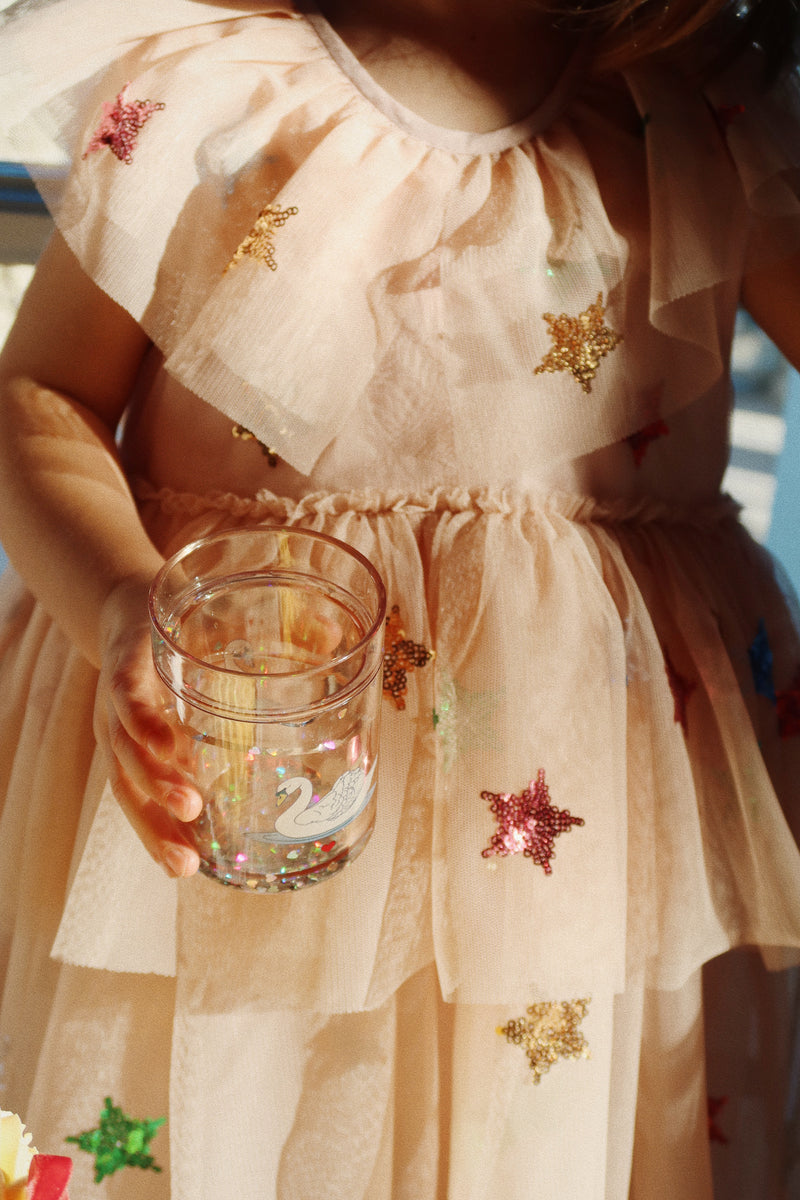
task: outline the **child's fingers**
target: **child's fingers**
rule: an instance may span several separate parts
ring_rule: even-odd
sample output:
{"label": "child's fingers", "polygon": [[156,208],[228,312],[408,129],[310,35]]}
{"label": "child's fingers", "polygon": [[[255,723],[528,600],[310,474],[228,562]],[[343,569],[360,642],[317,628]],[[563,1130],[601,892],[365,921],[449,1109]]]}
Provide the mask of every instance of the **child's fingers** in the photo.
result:
{"label": "child's fingers", "polygon": [[199,796],[186,793],[182,799],[176,796],[175,778],[181,779],[180,774],[168,765],[153,759],[130,738],[106,700],[102,698],[95,709],[95,731],[99,747],[104,754],[110,786],[124,813],[148,852],[172,876],[190,875],[196,871],[199,861],[197,853],[183,835],[177,820],[195,815],[200,803]]}
{"label": "child's fingers", "polygon": [[[125,778],[142,794],[170,812],[179,821],[193,820],[201,811],[202,799],[192,782],[174,763],[153,754],[149,747],[131,737],[118,708],[124,701],[119,694],[107,691],[101,682],[95,707],[95,738],[105,758],[110,779]],[[137,725],[129,719],[129,724]]]}
{"label": "child's fingers", "polygon": [[116,660],[109,673],[107,687],[112,706],[123,726],[133,741],[147,747],[155,757],[167,759],[175,751],[175,739],[166,716],[165,694],[153,664],[148,633],[140,631],[138,635],[133,635],[129,643],[122,647],[117,647]]}
{"label": "child's fingers", "polygon": [[196,850],[185,841],[166,810],[138,790],[122,772],[115,772],[112,767],[110,774],[110,783],[115,796],[132,827],[152,858],[172,877],[185,877],[194,874],[199,866],[199,856]]}
{"label": "child's fingers", "polygon": [[190,821],[199,815],[202,807],[202,799],[192,781],[173,764],[155,756],[131,737],[118,717],[115,708],[110,708],[107,720],[107,741],[108,751],[118,773],[128,779],[137,789],[180,821]]}

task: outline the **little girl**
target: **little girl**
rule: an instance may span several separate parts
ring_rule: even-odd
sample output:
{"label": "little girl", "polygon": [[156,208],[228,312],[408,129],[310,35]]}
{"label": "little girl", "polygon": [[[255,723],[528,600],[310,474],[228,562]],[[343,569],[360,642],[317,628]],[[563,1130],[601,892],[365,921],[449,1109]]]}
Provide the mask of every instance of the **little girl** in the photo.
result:
{"label": "little girl", "polygon": [[[792,997],[800,934],[800,644],[774,566],[738,524],[736,505],[721,494],[731,397],[729,354],[740,301],[800,366],[799,95],[785,63],[793,34],[793,3],[524,0],[179,0],[20,0],[2,29],[4,119],[48,165],[36,177],[57,224],[1,358],[0,537],[17,572],[6,575],[0,707],[4,1105],[23,1112],[47,1150],[93,1125],[104,1095],[138,1116],[168,1115],[169,1143],[152,1147],[165,1169],[92,1185],[90,1161],[75,1164],[79,1196],[365,1200],[776,1200],[800,1195],[796,1116],[789,1087]],[[415,669],[386,677],[376,833],[360,858],[324,885],[284,896],[243,895],[203,877],[184,825],[202,806],[196,783],[178,770],[150,658],[146,592],[164,557],[204,533],[261,523],[295,524],[335,535],[376,564],[396,612],[386,643],[413,642]]]}

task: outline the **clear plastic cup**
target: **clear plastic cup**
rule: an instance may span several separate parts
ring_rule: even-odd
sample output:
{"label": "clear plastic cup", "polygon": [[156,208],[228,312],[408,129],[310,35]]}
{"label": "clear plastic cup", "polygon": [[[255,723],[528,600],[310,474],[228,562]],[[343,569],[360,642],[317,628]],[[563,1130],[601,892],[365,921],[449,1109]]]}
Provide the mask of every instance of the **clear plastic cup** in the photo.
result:
{"label": "clear plastic cup", "polygon": [[382,679],[385,589],[375,568],[353,549],[327,535],[291,528],[263,526],[210,535],[185,547],[165,563],[150,589],[150,612],[155,666],[165,686],[178,745],[177,760],[195,782],[205,801],[202,814],[185,828],[201,856],[201,871],[224,884],[256,892],[295,890],[329,878],[363,850],[374,826],[377,755]]}

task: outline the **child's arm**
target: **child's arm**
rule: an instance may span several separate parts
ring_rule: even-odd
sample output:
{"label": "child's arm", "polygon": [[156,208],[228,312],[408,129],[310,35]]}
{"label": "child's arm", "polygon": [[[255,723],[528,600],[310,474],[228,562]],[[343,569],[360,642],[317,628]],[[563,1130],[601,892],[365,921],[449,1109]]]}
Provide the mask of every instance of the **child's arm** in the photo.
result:
{"label": "child's arm", "polygon": [[198,856],[184,841],[168,814],[187,819],[199,812],[200,798],[167,760],[175,741],[163,717],[150,653],[147,608],[147,589],[162,560],[143,528],[116,454],[114,433],[149,342],[133,320],[86,277],[62,239],[56,235],[43,256],[0,360],[0,537],[9,557],[36,595],[86,657],[101,669],[94,726],[116,797],[150,853],[174,874],[188,874],[197,868]]}
{"label": "child's arm", "polygon": [[800,371],[800,255],[795,255],[771,266],[752,273],[745,278],[742,290],[742,304],[795,368]]}

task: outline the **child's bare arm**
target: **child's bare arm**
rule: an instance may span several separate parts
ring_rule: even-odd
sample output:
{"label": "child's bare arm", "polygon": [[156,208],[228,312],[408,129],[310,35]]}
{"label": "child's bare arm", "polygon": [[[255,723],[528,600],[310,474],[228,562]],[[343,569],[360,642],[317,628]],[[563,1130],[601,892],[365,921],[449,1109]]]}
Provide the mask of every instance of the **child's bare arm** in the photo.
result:
{"label": "child's bare arm", "polygon": [[743,305],[796,369],[800,370],[800,254],[752,273],[745,278],[741,296]]}
{"label": "child's bare arm", "polygon": [[151,855],[180,875],[196,868],[198,856],[187,846],[167,813],[184,819],[197,813],[199,799],[168,761],[174,739],[161,714],[157,685],[150,660],[146,601],[149,582],[163,561],[143,528],[115,451],[114,432],[149,342],[134,321],[86,277],[62,240],[57,235],[43,256],[0,361],[0,539],[28,585],[88,659],[101,669],[95,728],[116,796]]}

